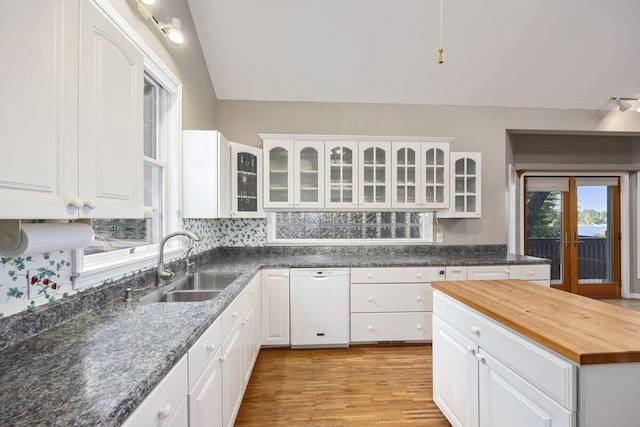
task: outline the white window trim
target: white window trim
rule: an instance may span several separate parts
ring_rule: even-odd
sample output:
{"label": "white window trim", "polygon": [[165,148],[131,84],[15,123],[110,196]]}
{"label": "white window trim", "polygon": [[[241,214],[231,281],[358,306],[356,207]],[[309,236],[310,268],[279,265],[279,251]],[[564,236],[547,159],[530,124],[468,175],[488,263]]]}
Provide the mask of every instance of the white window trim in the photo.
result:
{"label": "white window trim", "polygon": [[433,222],[435,215],[431,212],[419,212],[425,215],[422,225],[422,230],[424,238],[420,239],[323,239],[275,239],[275,218],[276,212],[267,212],[267,246],[302,246],[315,245],[332,246],[361,245],[367,246],[392,245],[407,245],[405,246],[434,244],[433,235]]}
{"label": "white window trim", "polygon": [[[174,102],[168,105],[168,118],[163,124],[162,131],[172,143],[168,146],[168,152],[163,153],[167,165],[164,177],[165,232],[168,233],[180,229],[179,206],[181,206],[181,189],[182,117],[182,83],[171,70],[107,0],[92,0],[99,10],[119,28],[142,53],[145,73],[149,75],[174,97]],[[127,274],[154,267],[157,263],[159,253],[159,243],[129,249],[110,252],[91,261],[85,260],[83,250],[72,250],[72,276],[74,290],[98,285],[107,280],[119,278]],[[181,256],[183,252],[182,243],[174,239],[165,250],[165,260],[169,262]]]}
{"label": "white window trim", "polygon": [[[517,195],[513,195],[510,199],[517,200],[518,206],[518,231],[512,227],[516,224],[511,224],[509,234],[518,235],[518,254],[524,254],[524,236],[522,235],[524,228],[524,199],[523,195],[525,182],[525,177],[540,176],[565,176],[569,175],[574,176],[616,176],[620,178],[620,207],[621,257],[621,293],[623,298],[640,298],[640,295],[631,293],[630,288],[631,270],[630,237],[630,182],[629,173],[623,172],[579,172],[568,170],[563,172],[546,172],[542,171],[530,172],[525,172],[520,176],[517,187]],[[639,252],[637,262],[640,262],[640,254]]]}

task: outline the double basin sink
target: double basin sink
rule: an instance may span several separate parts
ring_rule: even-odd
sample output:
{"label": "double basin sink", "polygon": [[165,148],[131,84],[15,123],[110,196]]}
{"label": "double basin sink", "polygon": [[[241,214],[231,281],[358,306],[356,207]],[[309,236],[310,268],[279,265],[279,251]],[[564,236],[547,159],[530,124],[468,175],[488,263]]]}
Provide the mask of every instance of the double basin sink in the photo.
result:
{"label": "double basin sink", "polygon": [[211,271],[203,271],[176,278],[166,285],[140,298],[140,302],[193,302],[210,300],[215,297],[242,274]]}

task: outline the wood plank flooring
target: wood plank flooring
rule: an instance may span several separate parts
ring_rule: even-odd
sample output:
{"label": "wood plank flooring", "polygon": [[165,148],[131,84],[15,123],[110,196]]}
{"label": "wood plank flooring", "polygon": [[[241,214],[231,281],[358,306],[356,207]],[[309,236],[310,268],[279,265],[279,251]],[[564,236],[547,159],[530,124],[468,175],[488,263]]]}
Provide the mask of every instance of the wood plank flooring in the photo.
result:
{"label": "wood plank flooring", "polygon": [[374,345],[368,346],[354,346],[343,349],[262,349],[259,355],[236,421],[235,427],[325,427],[379,425],[393,426],[412,425],[429,427],[434,426],[451,427],[432,400],[432,362],[430,345]]}

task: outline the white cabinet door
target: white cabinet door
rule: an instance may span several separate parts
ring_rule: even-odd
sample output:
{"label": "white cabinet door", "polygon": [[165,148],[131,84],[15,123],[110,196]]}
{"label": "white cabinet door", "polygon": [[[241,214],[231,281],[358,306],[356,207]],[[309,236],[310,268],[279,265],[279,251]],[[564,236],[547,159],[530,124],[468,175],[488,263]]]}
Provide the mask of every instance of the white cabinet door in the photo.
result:
{"label": "white cabinet door", "polygon": [[162,380],[143,401],[133,413],[123,424],[124,427],[151,426],[163,427],[174,426],[185,426],[188,422],[188,412],[186,409],[186,398],[188,390],[188,363],[186,355],[176,364]]}
{"label": "white cabinet door", "polygon": [[289,269],[282,269],[278,270],[262,270],[262,345],[267,346],[290,346],[290,341],[289,276]]}
{"label": "white cabinet door", "polygon": [[230,214],[231,202],[231,147],[229,141],[218,131],[188,130],[183,132],[183,208],[182,217],[187,218],[228,218]]}
{"label": "white cabinet door", "polygon": [[483,350],[478,353],[479,365],[479,404],[480,426],[487,427],[511,427],[515,426],[532,427],[575,427],[575,414],[564,408]]}
{"label": "white cabinet door", "polygon": [[475,152],[450,152],[450,202],[448,211],[437,212],[438,217],[445,218],[481,218],[481,193],[482,189],[481,180],[481,153]]}
{"label": "white cabinet door", "polygon": [[193,388],[189,395],[189,427],[222,427],[223,419],[223,400],[222,377],[222,363],[221,359],[222,351],[220,346],[213,354],[211,361],[200,379]]}
{"label": "white cabinet door", "polygon": [[420,198],[421,194],[420,190],[422,186],[420,176],[420,172],[422,169],[420,160],[421,150],[421,144],[418,142],[392,142],[392,206],[399,208],[419,208],[421,204]]}
{"label": "white cabinet door", "polygon": [[0,51],[4,57],[0,72],[0,160],[0,218],[77,218],[77,209],[68,206],[68,202],[77,196],[77,81],[78,1],[16,1],[0,18],[2,29],[13,36],[0,38]]}
{"label": "white cabinet door", "polygon": [[493,266],[467,266],[467,280],[500,280],[509,279],[509,267],[505,265],[497,265]]}
{"label": "white cabinet door", "polygon": [[227,337],[223,344],[222,366],[223,378],[223,426],[228,427],[233,427],[242,400],[244,389],[244,357],[242,334],[242,325],[238,321]]}
{"label": "white cabinet door", "polygon": [[390,190],[391,178],[391,142],[359,142],[359,201],[359,207],[364,208],[390,208],[392,195]]}
{"label": "white cabinet door", "polygon": [[449,167],[450,163],[449,158],[449,143],[426,142],[421,144],[421,183],[420,200],[422,208],[441,209],[449,207],[450,175]]}
{"label": "white cabinet door", "polygon": [[352,209],[358,207],[358,143],[353,141],[347,142],[326,141],[325,144],[325,208],[337,208]]}
{"label": "white cabinet door", "polygon": [[264,177],[264,208],[294,208],[294,144],[293,140],[279,140],[265,139],[263,144],[264,162],[264,168],[265,172]]}
{"label": "white cabinet door", "polygon": [[231,150],[231,217],[252,218],[258,218],[265,217],[262,208],[262,187],[261,183],[262,175],[262,149],[232,142],[230,142]]}
{"label": "white cabinet door", "polygon": [[294,141],[294,151],[295,155],[294,162],[294,184],[295,194],[294,198],[295,208],[300,209],[316,209],[324,207],[324,141]]}
{"label": "white cabinet door", "polygon": [[89,1],[82,1],[80,22],[79,121],[79,172],[78,193],[82,206],[79,211],[79,217],[108,218],[139,218],[143,216],[143,62],[142,55],[127,37],[108,20]]}
{"label": "white cabinet door", "polygon": [[477,347],[469,340],[453,329],[436,316],[433,316],[433,343],[432,347],[433,355],[433,393],[434,401],[454,427],[475,427],[479,426],[478,411],[478,363],[475,356]]}
{"label": "white cabinet door", "polygon": [[256,345],[256,338],[258,335],[258,329],[257,316],[259,312],[258,307],[258,300],[255,296],[242,315],[242,321],[243,359],[244,364],[243,369],[244,373],[243,386],[243,391],[250,378],[251,374],[259,349]]}

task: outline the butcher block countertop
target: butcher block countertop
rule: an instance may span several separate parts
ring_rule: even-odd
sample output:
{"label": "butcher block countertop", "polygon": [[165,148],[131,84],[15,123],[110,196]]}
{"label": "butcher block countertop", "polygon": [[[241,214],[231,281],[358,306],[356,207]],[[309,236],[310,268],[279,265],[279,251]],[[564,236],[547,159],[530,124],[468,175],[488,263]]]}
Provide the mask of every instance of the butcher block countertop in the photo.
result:
{"label": "butcher block countertop", "polygon": [[486,280],[484,281],[440,281],[432,282],[432,287],[538,343],[562,355],[580,365],[640,362],[640,313],[621,307],[520,280]]}

